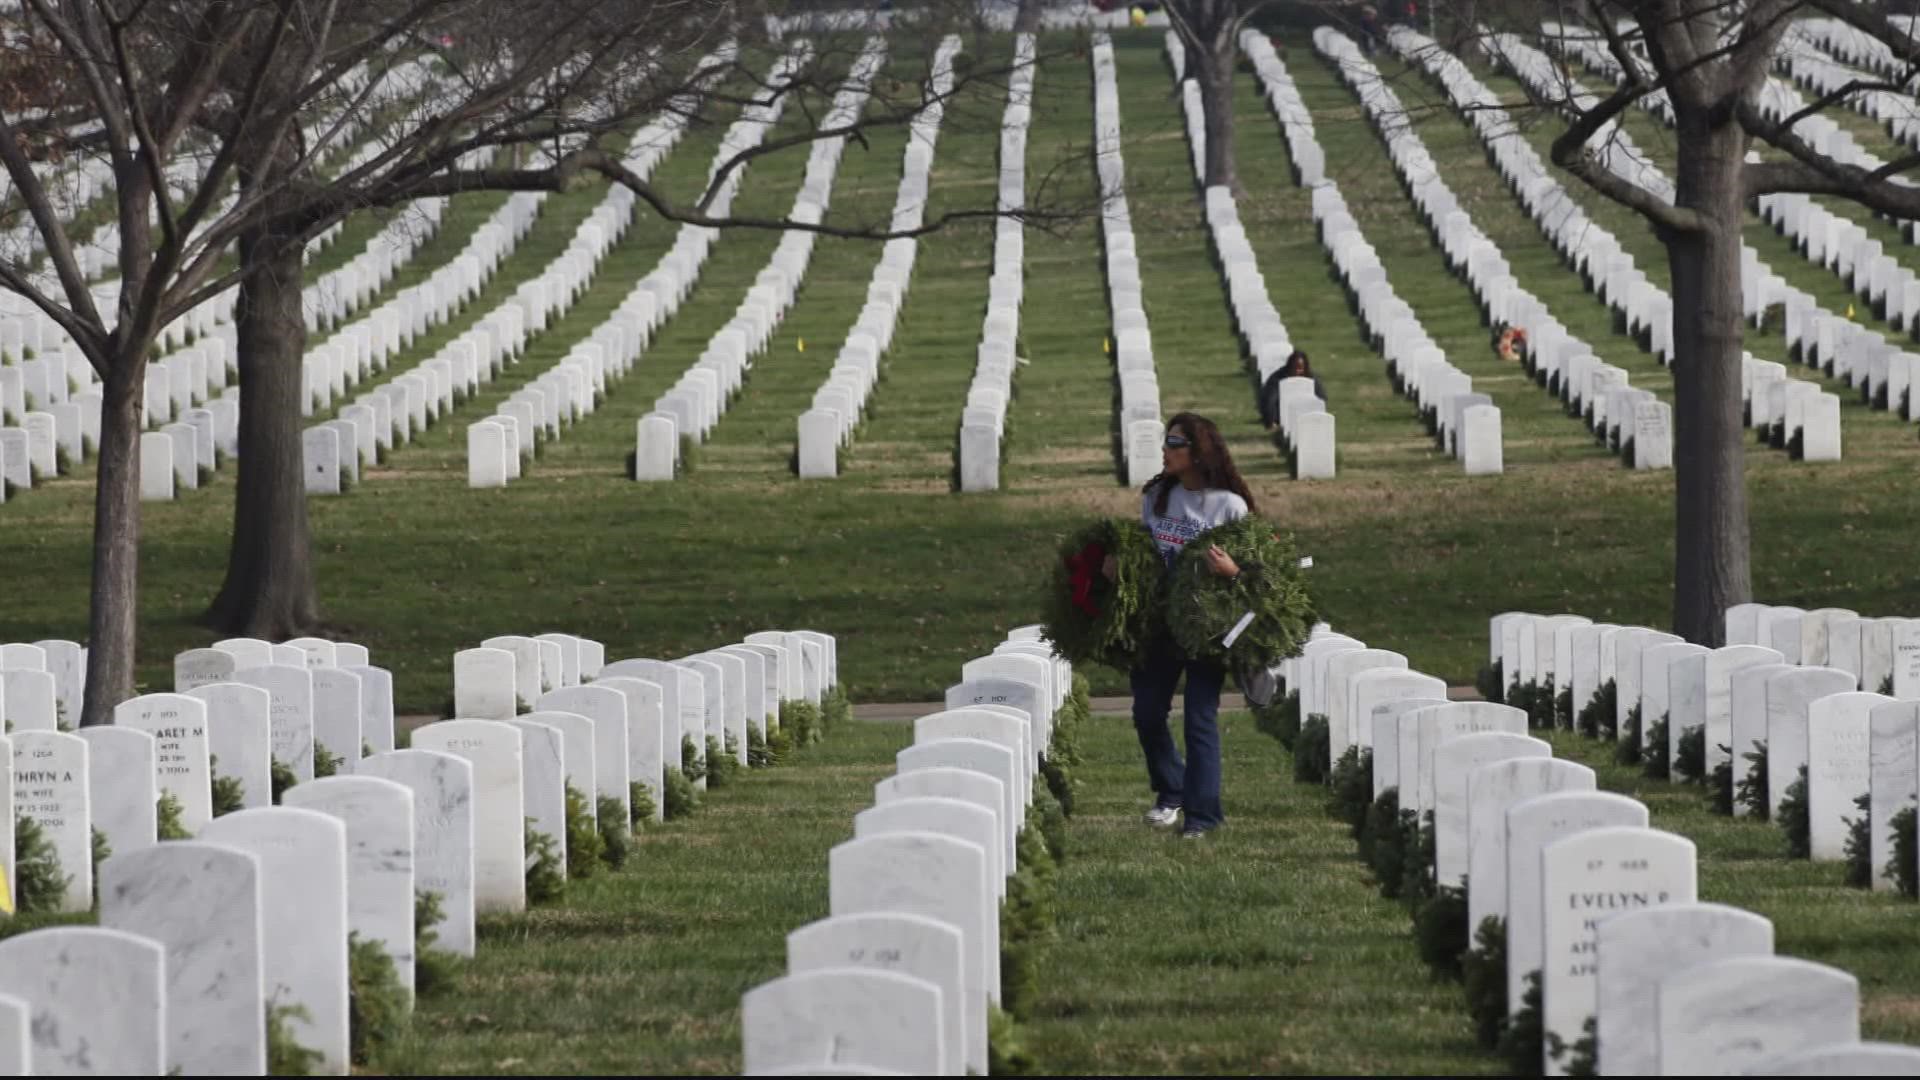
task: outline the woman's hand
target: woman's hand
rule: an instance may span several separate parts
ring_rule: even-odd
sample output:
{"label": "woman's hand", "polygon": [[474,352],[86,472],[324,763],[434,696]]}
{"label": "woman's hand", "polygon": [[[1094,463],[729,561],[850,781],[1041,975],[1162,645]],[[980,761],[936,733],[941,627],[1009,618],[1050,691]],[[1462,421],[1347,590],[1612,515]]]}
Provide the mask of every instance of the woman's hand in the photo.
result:
{"label": "woman's hand", "polygon": [[1228,578],[1237,577],[1240,571],[1233,558],[1217,545],[1212,545],[1207,549],[1206,556],[1210,568],[1216,575]]}
{"label": "woman's hand", "polygon": [[1101,569],[1103,575],[1109,582],[1117,579],[1118,563],[1117,556],[1110,554],[1104,558]]}

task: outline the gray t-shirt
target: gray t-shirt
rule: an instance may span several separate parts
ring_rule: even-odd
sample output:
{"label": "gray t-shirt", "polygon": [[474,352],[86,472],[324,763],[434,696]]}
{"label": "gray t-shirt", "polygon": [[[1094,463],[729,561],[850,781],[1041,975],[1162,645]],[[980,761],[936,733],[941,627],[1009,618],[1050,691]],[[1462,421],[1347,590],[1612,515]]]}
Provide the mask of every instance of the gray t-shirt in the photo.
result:
{"label": "gray t-shirt", "polygon": [[1165,515],[1154,512],[1158,491],[1143,493],[1142,520],[1154,538],[1163,562],[1170,567],[1189,541],[1208,529],[1243,518],[1249,513],[1245,500],[1235,493],[1222,489],[1189,490],[1175,482],[1169,495]]}

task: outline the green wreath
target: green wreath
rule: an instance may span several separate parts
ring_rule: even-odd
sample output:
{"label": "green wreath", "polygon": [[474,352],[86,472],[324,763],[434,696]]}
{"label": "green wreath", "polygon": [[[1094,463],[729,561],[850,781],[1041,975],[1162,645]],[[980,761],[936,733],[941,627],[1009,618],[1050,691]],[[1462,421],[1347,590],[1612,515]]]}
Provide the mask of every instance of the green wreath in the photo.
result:
{"label": "green wreath", "polygon": [[[1298,655],[1316,620],[1316,606],[1308,589],[1291,534],[1280,534],[1270,521],[1253,515],[1210,529],[1188,542],[1174,564],[1166,609],[1168,625],[1177,644],[1188,658],[1215,662],[1239,671],[1266,667],[1285,658]],[[1225,578],[1213,573],[1205,555],[1212,544],[1223,548],[1241,569],[1237,577]],[[1250,613],[1253,617],[1228,646],[1223,639]]]}
{"label": "green wreath", "polygon": [[[1073,664],[1101,663],[1126,671],[1135,665],[1160,627],[1162,566],[1155,543],[1138,520],[1111,517],[1092,523],[1066,538],[1054,560],[1043,602],[1043,635],[1057,653]],[[1109,554],[1116,558],[1117,576],[1110,582],[1101,569]]]}

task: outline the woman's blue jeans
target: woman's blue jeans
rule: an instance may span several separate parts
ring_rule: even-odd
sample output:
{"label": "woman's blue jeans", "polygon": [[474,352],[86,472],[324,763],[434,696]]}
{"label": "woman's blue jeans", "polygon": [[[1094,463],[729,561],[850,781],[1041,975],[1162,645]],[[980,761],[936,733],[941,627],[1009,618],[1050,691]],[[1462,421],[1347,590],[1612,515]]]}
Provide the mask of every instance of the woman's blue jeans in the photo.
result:
{"label": "woman's blue jeans", "polygon": [[[1210,830],[1224,822],[1221,800],[1221,746],[1218,722],[1219,700],[1225,677],[1224,669],[1208,663],[1188,660],[1175,649],[1162,647],[1130,672],[1134,724],[1144,753],[1150,784],[1159,807],[1183,807],[1186,829]],[[1184,712],[1185,760],[1175,744],[1168,723],[1174,693],[1183,673],[1186,677]]]}

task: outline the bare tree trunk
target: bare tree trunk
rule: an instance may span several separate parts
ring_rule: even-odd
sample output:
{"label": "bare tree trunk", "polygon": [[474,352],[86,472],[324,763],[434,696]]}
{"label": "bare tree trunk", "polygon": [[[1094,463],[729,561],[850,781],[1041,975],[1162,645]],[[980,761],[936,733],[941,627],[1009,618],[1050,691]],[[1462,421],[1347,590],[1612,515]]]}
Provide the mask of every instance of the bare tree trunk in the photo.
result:
{"label": "bare tree trunk", "polygon": [[1217,37],[1224,38],[1224,48],[1218,47],[1211,52],[1200,50],[1200,63],[1194,73],[1200,85],[1206,133],[1205,169],[1207,186],[1226,186],[1238,191],[1233,114],[1235,51],[1230,37],[1224,31]]}
{"label": "bare tree trunk", "polygon": [[1708,223],[1704,231],[1666,236],[1674,306],[1675,380],[1674,464],[1676,485],[1674,631],[1690,641],[1714,648],[1724,643],[1724,610],[1751,597],[1748,507],[1745,485],[1741,377],[1742,352],[1740,250],[1743,209],[1739,199],[1739,171],[1745,147],[1744,133],[1730,121],[1713,128],[1681,118],[1676,204],[1695,209]]}
{"label": "bare tree trunk", "polygon": [[146,362],[137,356],[113,367],[113,376],[104,382],[97,476],[85,702],[79,726],[111,725],[115,707],[133,695],[137,637],[138,560],[141,519],[140,437]]}
{"label": "bare tree trunk", "polygon": [[308,633],[319,619],[304,482],[302,395],[306,392],[301,364],[306,342],[301,299],[304,277],[300,242],[261,226],[243,233],[238,242],[241,263],[262,268],[242,282],[236,313],[237,346],[241,395],[238,474],[233,534],[225,583],[208,612],[209,623],[225,633],[279,640]]}

